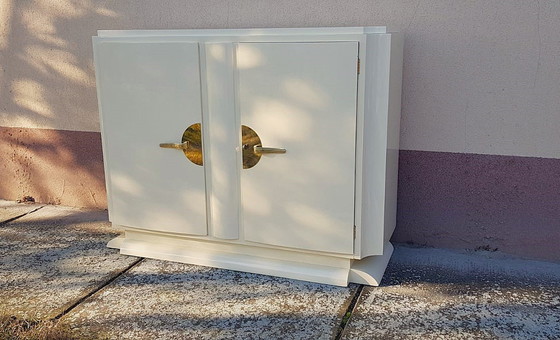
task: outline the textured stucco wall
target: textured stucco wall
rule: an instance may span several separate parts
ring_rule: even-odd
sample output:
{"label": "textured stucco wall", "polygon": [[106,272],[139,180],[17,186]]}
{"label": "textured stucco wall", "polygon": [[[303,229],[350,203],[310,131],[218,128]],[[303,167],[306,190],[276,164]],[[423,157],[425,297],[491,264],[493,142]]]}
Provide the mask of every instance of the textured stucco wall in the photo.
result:
{"label": "textured stucco wall", "polygon": [[33,0],[1,0],[0,5],[1,47],[0,97],[0,126],[34,127],[86,131],[99,131],[90,38],[98,29],[221,28],[386,25],[405,33],[403,112],[401,149],[549,157],[560,158],[560,49],[560,1],[545,0],[491,1],[406,1],[402,0],[370,1],[304,1],[294,0],[196,1],[174,0],[151,1]]}
{"label": "textured stucco wall", "polygon": [[18,200],[25,196],[30,196],[38,202],[44,203],[83,207],[107,208],[107,201],[105,187],[101,140],[100,133],[61,130],[28,128],[10,128],[0,127],[0,199]]}
{"label": "textured stucco wall", "polygon": [[394,239],[429,245],[496,249],[527,256],[560,260],[560,217],[557,209],[560,205],[560,59],[560,0],[448,1],[440,0],[317,0],[313,1],[285,0],[142,0],[0,0],[0,198],[17,199],[29,194],[42,202],[79,206],[106,207],[91,40],[98,29],[153,29],[353,26],[386,25],[405,34],[399,184],[398,223]]}
{"label": "textured stucco wall", "polygon": [[485,155],[458,153],[413,151],[400,151],[398,202],[398,226],[393,237],[394,241],[442,247],[463,248],[503,251],[529,257],[560,261],[560,160],[530,157]]}

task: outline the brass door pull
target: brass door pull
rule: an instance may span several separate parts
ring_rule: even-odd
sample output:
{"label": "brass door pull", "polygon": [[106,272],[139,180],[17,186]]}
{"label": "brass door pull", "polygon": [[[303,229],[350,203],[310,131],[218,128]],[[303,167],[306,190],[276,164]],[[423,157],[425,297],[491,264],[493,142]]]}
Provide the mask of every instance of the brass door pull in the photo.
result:
{"label": "brass door pull", "polygon": [[275,148],[267,147],[263,147],[259,145],[255,145],[253,148],[255,154],[259,155],[264,154],[282,154],[286,153],[286,149],[282,148]]}
{"label": "brass door pull", "polygon": [[182,143],[161,143],[158,145],[162,148],[167,148],[185,150],[183,151],[187,150],[189,143],[190,142],[186,141]]}
{"label": "brass door pull", "polygon": [[286,153],[286,149],[281,148],[277,148],[263,147],[262,142],[260,138],[256,132],[246,125],[242,125],[242,149],[243,165],[243,169],[249,169],[253,167],[258,163],[261,158],[262,154],[282,154]]}
{"label": "brass door pull", "polygon": [[202,138],[201,123],[196,123],[189,126],[183,133],[181,140],[182,143],[161,143],[158,145],[162,148],[175,149],[182,150],[185,156],[193,163],[202,167],[203,163],[202,142]]}

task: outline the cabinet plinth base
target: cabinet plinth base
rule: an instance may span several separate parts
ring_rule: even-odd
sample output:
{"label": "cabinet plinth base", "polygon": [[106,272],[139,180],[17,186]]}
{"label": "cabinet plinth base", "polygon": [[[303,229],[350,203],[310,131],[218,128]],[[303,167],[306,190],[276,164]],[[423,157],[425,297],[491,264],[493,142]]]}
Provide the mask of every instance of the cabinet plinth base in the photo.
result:
{"label": "cabinet plinth base", "polygon": [[340,286],[346,286],[351,282],[368,285],[377,286],[380,282],[394,247],[388,241],[385,245],[384,255],[367,257],[361,260],[355,260],[349,257],[341,257],[316,253],[311,253],[241,244],[224,243],[202,239],[189,239],[161,233],[156,233],[126,229],[124,237],[120,236],[110,241],[107,246],[111,248],[120,249],[121,254],[130,255],[211,267],[269,275],[294,279]]}
{"label": "cabinet plinth base", "polygon": [[394,248],[390,242],[386,242],[384,245],[384,255],[367,257],[353,262],[349,274],[349,282],[363,284],[373,286],[378,286],[380,283],[386,268],[393,252]]}

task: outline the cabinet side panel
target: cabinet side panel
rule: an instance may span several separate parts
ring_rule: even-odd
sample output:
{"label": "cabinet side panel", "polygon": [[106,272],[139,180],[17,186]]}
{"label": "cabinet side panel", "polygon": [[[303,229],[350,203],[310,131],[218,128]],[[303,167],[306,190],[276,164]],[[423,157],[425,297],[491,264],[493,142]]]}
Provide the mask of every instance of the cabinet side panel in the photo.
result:
{"label": "cabinet side panel", "polygon": [[95,40],[97,81],[101,116],[102,114],[107,187],[111,196],[110,219],[114,224],[168,232],[201,235],[206,235],[206,205],[203,167],[193,163],[186,158],[182,150],[161,149],[159,143],[181,143],[183,133],[188,126],[201,122],[201,103],[198,44],[190,42],[143,41],[139,38],[128,41],[114,41],[99,38]]}
{"label": "cabinet side panel", "polygon": [[392,235],[396,225],[397,194],[399,145],[400,129],[401,107],[402,79],[403,43],[403,37],[402,33],[391,33],[391,40],[390,72],[389,95],[388,119],[387,154],[386,182],[385,195],[385,206],[384,239],[387,243]]}
{"label": "cabinet side panel", "polygon": [[385,197],[387,154],[387,138],[388,116],[390,61],[391,36],[387,34],[374,34],[367,37],[367,52],[364,72],[366,79],[364,128],[363,147],[362,196],[362,224],[361,257],[383,254],[384,234]]}
{"label": "cabinet side panel", "polygon": [[239,161],[238,157],[239,149],[239,135],[240,127],[237,121],[235,110],[233,50],[233,43],[204,43],[206,62],[208,112],[206,119],[206,129],[209,142],[206,154],[210,174],[209,178],[208,193],[210,197],[210,204],[212,231],[214,237],[225,239],[237,239],[239,235]]}

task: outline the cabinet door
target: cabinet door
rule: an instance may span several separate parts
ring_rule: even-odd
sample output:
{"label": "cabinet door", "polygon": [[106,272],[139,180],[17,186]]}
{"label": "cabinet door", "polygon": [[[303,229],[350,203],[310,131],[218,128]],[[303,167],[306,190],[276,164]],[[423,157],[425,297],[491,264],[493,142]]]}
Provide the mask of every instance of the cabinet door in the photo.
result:
{"label": "cabinet door", "polygon": [[319,42],[315,43],[238,43],[236,56],[238,72],[240,123],[255,131],[264,147],[285,148],[286,154],[263,154],[257,164],[241,171],[242,224],[245,240],[280,246],[347,254],[353,253],[355,147],[358,42]]}
{"label": "cabinet door", "polygon": [[114,224],[167,232],[202,235],[207,234],[205,188],[203,167],[190,161],[181,150],[160,148],[160,143],[181,143],[183,132],[192,124],[201,123],[201,99],[198,43],[178,41],[158,41],[157,37],[149,41],[126,39],[96,38],[94,42],[97,82],[102,124],[110,219]]}

